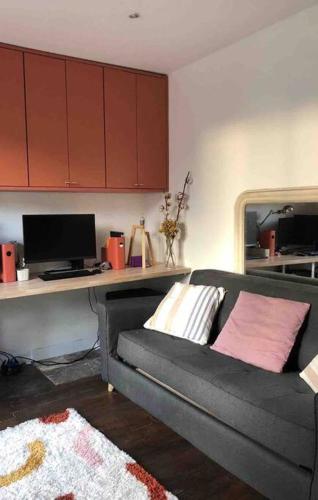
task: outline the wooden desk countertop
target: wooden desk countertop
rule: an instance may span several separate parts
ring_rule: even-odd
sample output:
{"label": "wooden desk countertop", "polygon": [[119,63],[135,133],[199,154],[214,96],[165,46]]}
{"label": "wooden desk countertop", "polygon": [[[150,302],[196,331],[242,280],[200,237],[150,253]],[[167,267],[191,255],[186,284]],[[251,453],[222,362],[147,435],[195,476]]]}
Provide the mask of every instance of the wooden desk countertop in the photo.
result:
{"label": "wooden desk countertop", "polygon": [[185,274],[189,274],[191,269],[183,266],[167,267],[163,264],[157,264],[146,269],[138,268],[128,268],[121,270],[109,270],[99,274],[90,276],[70,278],[50,281],[44,281],[39,278],[31,278],[30,280],[22,282],[0,283],[0,300],[31,296],[54,293],[94,287],[104,286],[131,282],[149,279],[173,276]]}
{"label": "wooden desk countertop", "polygon": [[245,265],[246,269],[259,268],[272,267],[288,265],[318,263],[318,256],[308,256],[286,255],[281,255],[279,256],[275,256],[262,259],[245,259]]}

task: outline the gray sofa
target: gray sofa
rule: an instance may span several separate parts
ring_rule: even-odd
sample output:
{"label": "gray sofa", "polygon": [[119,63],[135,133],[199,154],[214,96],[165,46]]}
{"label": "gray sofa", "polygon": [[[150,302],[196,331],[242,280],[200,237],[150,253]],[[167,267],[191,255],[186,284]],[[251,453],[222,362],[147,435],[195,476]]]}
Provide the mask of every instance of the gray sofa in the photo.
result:
{"label": "gray sofa", "polygon": [[214,460],[270,499],[289,500],[318,499],[318,463],[317,450],[318,428],[318,399],[305,382],[299,377],[299,373],[318,352],[318,290],[316,286],[253,276],[242,275],[213,270],[193,271],[190,283],[223,286],[228,290],[212,328],[210,343],[214,340],[222,328],[232,309],[241,290],[311,303],[311,310],[300,332],[283,374],[271,373],[210,350],[208,346],[201,346],[156,332],[143,329],[142,325],[155,310],[162,296],[115,300],[98,304],[99,318],[99,332],[103,357],[102,375],[103,380],[173,429]]}

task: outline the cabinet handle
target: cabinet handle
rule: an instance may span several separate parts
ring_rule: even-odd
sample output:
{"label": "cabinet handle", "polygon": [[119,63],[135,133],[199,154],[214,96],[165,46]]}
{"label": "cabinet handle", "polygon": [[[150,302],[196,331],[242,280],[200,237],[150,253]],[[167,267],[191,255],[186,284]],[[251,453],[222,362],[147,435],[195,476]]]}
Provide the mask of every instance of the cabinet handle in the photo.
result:
{"label": "cabinet handle", "polygon": [[145,185],[142,183],[136,183],[133,185],[139,187]]}
{"label": "cabinet handle", "polygon": [[139,184],[137,183],[135,183],[134,186],[139,186]]}
{"label": "cabinet handle", "polygon": [[75,181],[65,181],[65,184],[68,185],[78,185],[79,183]]}

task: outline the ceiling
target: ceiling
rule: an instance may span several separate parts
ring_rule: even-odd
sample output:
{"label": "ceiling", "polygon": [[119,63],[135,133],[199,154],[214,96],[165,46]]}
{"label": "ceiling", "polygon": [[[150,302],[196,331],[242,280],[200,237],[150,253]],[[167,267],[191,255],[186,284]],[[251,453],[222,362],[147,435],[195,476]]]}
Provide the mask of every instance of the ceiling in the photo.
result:
{"label": "ceiling", "polygon": [[[170,72],[270,25],[318,2],[317,0],[116,0],[0,0],[0,41],[49,51],[133,67],[163,72]],[[140,18],[130,20],[128,16],[134,12],[140,13]]]}

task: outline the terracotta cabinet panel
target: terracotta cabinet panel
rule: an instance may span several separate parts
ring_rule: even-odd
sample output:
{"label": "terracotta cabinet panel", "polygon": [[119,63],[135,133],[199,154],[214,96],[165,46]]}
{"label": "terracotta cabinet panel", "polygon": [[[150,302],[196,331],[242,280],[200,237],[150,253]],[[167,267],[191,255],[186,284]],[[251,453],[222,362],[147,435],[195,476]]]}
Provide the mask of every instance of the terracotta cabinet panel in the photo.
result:
{"label": "terracotta cabinet panel", "polygon": [[107,180],[106,185],[110,188],[138,188],[137,161],[136,112],[136,74],[128,71],[104,68],[105,115],[106,160],[106,176]]}
{"label": "terracotta cabinet panel", "polygon": [[104,125],[104,103],[103,80],[103,68],[90,64],[72,61],[66,61],[67,98],[69,155],[70,187],[105,187],[105,148]]}
{"label": "terracotta cabinet panel", "polygon": [[30,186],[35,187],[39,186],[46,187],[66,187],[69,179],[68,160],[67,131],[66,84],[65,61],[51,57],[27,53],[25,53],[25,62],[26,103],[27,117],[28,144],[29,164],[29,174]]}
{"label": "terracotta cabinet panel", "polygon": [[25,105],[23,63],[23,52],[0,48],[0,186],[28,186],[27,153],[26,140]]}
{"label": "terracotta cabinet panel", "polygon": [[167,79],[149,75],[137,75],[137,133],[138,155],[138,183],[142,188],[166,189],[168,181],[168,124],[167,101]]}

